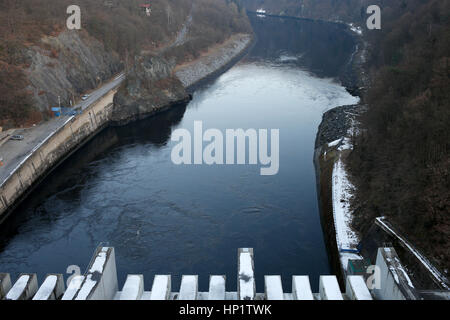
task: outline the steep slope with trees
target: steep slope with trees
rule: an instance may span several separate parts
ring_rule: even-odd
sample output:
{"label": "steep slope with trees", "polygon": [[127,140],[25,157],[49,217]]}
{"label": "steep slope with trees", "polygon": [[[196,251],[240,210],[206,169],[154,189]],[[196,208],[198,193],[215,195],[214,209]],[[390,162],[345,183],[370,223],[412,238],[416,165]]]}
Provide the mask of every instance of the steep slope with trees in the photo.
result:
{"label": "steep slope with trees", "polygon": [[351,179],[356,188],[352,203],[354,210],[354,227],[364,235],[373,223],[375,217],[385,216],[437,265],[443,270],[450,269],[450,259],[450,118],[450,0],[240,0],[241,4],[250,10],[264,9],[273,14],[358,23],[365,28],[366,10],[368,5],[376,4],[382,8],[382,30],[364,31],[364,39],[368,44],[365,68],[368,72],[371,85],[362,98],[369,110],[361,117],[359,135],[354,138],[354,149],[348,160],[347,167],[351,175]]}
{"label": "steep slope with trees", "polygon": [[450,178],[449,174],[450,158],[450,0],[411,0],[407,1],[394,1],[383,7],[383,23],[381,31],[369,33],[370,48],[368,62],[371,72],[372,85],[365,98],[369,106],[367,113],[361,118],[361,134],[354,139],[354,150],[350,156],[348,165],[357,191],[353,200],[355,211],[354,226],[363,233],[370,227],[375,217],[386,216],[438,265],[445,269],[450,266]]}
{"label": "steep slope with trees", "polygon": [[[239,11],[234,3],[226,0],[195,1],[191,0],[151,0],[151,13],[148,17],[140,5],[145,2],[138,0],[108,0],[102,1],[80,0],[76,3],[81,9],[82,30],[78,31],[70,31],[66,29],[67,7],[74,3],[69,0],[5,0],[0,3],[0,101],[0,126],[7,127],[36,123],[47,117],[49,108],[56,105],[58,94],[66,106],[73,97],[78,97],[87,90],[94,88],[102,82],[111,78],[113,74],[134,62],[134,56],[143,52],[156,52],[173,41],[186,22],[189,15],[193,14],[193,22],[187,39],[182,46],[175,47],[165,53],[165,58],[178,63],[197,55],[203,50],[239,32],[250,32],[250,27],[244,11]],[[193,11],[193,3],[197,4]]]}

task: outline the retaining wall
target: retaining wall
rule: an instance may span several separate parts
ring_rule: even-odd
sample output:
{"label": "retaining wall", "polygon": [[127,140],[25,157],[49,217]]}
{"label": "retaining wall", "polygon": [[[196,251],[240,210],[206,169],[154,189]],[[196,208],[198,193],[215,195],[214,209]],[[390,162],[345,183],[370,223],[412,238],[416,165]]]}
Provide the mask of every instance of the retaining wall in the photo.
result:
{"label": "retaining wall", "polygon": [[66,158],[107,125],[111,118],[113,97],[117,90],[113,89],[88,108],[80,115],[69,117],[66,123],[56,131],[52,133],[28,155],[22,163],[17,167],[13,173],[0,189],[0,223],[4,221],[10,213],[17,205],[24,198],[34,189],[40,181],[44,178]]}

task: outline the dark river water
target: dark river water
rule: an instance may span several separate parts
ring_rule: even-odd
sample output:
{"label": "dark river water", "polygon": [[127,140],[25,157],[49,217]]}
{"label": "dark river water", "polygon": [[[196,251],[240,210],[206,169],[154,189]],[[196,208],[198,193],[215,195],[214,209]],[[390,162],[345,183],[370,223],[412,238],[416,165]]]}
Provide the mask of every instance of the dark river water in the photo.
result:
{"label": "dark river water", "polygon": [[[178,290],[182,274],[199,274],[200,291],[207,291],[209,274],[227,274],[227,291],[236,290],[237,266],[237,248],[254,247],[258,293],[264,290],[263,275],[282,274],[284,289],[290,292],[292,275],[310,275],[313,288],[317,290],[319,276],[330,272],[319,216],[313,158],[315,136],[324,111],[339,105],[358,102],[334,79],[347,63],[354,49],[353,39],[337,25],[290,20],[251,18],[259,40],[249,56],[217,79],[194,93],[192,102],[151,118],[122,127],[108,128],[84,146],[53,172],[23,203],[0,229],[0,272],[10,272],[14,277],[20,272],[36,272],[41,282],[46,273],[65,273],[68,265],[77,265],[84,271],[97,245],[104,243],[115,247],[120,288],[127,274],[144,274],[146,290],[150,290],[154,274],[172,274],[173,289]],[[280,129],[280,157],[279,174],[272,176],[260,176],[260,165],[219,165],[178,166],[172,163],[170,155],[175,142],[171,142],[171,133],[179,127],[192,131],[195,120],[202,120],[205,129]]]}

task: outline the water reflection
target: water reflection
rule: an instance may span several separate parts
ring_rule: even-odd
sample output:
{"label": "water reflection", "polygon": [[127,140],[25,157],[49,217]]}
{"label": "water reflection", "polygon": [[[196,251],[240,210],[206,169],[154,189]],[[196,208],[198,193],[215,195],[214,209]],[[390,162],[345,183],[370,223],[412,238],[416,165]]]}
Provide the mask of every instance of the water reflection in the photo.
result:
{"label": "water reflection", "polygon": [[354,39],[345,29],[342,25],[304,20],[284,19],[270,17],[260,18],[254,15],[250,15],[252,25],[258,37],[258,41],[252,53],[252,59],[264,59],[272,62],[287,63],[303,67],[319,76],[330,77],[334,77],[338,76],[348,62],[351,55],[354,49],[355,43]]}

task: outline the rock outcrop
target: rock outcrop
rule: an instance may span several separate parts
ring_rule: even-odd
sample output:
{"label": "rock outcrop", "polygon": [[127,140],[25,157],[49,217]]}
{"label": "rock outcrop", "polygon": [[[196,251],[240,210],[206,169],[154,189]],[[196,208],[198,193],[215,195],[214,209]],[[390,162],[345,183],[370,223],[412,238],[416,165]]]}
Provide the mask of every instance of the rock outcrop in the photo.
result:
{"label": "rock outcrop", "polygon": [[124,68],[117,54],[106,50],[102,43],[83,32],[65,31],[54,37],[45,37],[41,40],[42,45],[28,48],[25,54],[30,65],[26,71],[30,84],[30,89],[33,93],[38,110],[45,111],[51,106],[57,106],[59,95],[63,104],[69,106],[69,101],[80,94],[95,88],[104,81],[108,80]]}
{"label": "rock outcrop", "polygon": [[340,106],[332,109],[324,113],[322,121],[319,127],[316,139],[316,143],[315,148],[318,148],[324,145],[346,136],[357,114],[365,110],[365,105],[357,104],[353,105]]}
{"label": "rock outcrop", "polygon": [[198,59],[184,64],[176,68],[176,74],[186,88],[189,88],[202,79],[206,78],[218,71],[220,71],[235,60],[240,58],[240,57],[252,43],[252,36],[249,34],[236,34],[223,43],[213,48]]}
{"label": "rock outcrop", "polygon": [[144,118],[173,105],[189,101],[190,97],[180,80],[173,75],[173,70],[174,66],[159,56],[147,55],[136,57],[133,65],[127,74],[127,78],[126,82],[119,90],[114,99],[114,104],[112,116],[112,122],[119,124],[124,124],[131,121]]}

